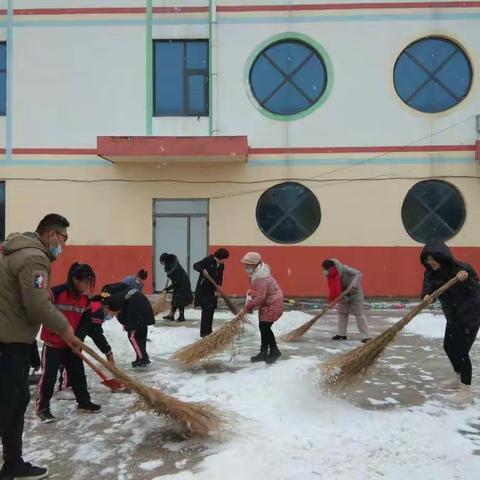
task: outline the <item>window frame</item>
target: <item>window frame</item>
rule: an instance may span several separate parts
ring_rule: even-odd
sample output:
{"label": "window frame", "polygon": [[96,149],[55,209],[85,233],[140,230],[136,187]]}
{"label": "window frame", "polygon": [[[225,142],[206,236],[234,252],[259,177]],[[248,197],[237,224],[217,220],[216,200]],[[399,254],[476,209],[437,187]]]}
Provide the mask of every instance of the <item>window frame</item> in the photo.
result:
{"label": "window frame", "polygon": [[[257,56],[253,62],[249,74],[249,82],[252,93],[260,107],[274,115],[291,116],[301,113],[313,107],[319,101],[326,91],[328,83],[328,75],[325,63],[319,52],[309,44],[296,38],[279,40],[265,47]],[[257,62],[263,56],[271,64],[274,69],[278,70],[283,77],[282,83],[271,91],[265,100],[262,101],[256,96],[253,79],[253,69]],[[268,50],[278,45],[287,44],[285,43],[296,44],[307,47],[310,51],[309,55],[290,73],[285,72],[275,61],[267,55]],[[295,82],[294,76],[299,73],[313,56],[317,57],[323,68],[325,78],[321,90],[317,96],[317,98],[312,101],[307,92]],[[287,114],[272,111],[265,104],[276,95],[286,85],[291,85],[309,103],[308,107],[297,112]]]}
{"label": "window frame", "polygon": [[[329,55],[325,48],[312,38],[304,34],[297,32],[287,32],[272,36],[259,44],[249,56],[245,64],[244,71],[244,87],[248,97],[254,108],[260,113],[266,117],[277,121],[286,122],[298,120],[303,118],[311,114],[319,108],[324,105],[331,95],[333,89],[334,75],[333,64]],[[323,93],[315,103],[307,109],[295,114],[285,115],[273,113],[260,106],[253,92],[250,82],[250,72],[254,63],[258,57],[265,49],[274,44],[283,41],[290,41],[300,41],[315,51],[322,60],[326,71],[326,86]]]}
{"label": "window frame", "polygon": [[[467,215],[467,208],[464,196],[462,194],[459,188],[453,184],[444,180],[432,178],[414,183],[408,190],[404,197],[401,208],[400,214],[403,228],[409,237],[417,243],[424,244],[433,239],[437,238],[445,242],[450,240],[460,233],[465,224]],[[420,238],[413,233],[405,224],[404,213],[405,204],[409,195],[414,194],[413,192],[415,188],[422,184],[433,184],[431,183],[442,184],[450,188],[453,194],[454,192],[457,198],[461,199],[462,205],[463,215],[457,229],[453,231],[452,227],[438,214],[435,215],[454,232],[446,237],[434,237],[427,239]],[[417,226],[431,216],[435,209],[437,209],[444,204],[438,205],[432,208],[421,201],[425,208],[429,210],[427,214]],[[418,198],[415,194],[415,198],[418,199]]]}
{"label": "window frame", "polygon": [[[209,51],[209,39],[153,39],[153,54],[153,117],[208,117],[210,108],[209,88],[210,76]],[[176,113],[159,113],[156,108],[157,92],[157,66],[156,44],[160,43],[177,43],[182,44],[183,56],[183,108],[182,112]],[[200,113],[196,112],[189,112],[188,109],[190,101],[189,84],[189,80],[191,76],[197,76],[200,75],[204,77],[204,91],[205,105],[204,111]],[[207,48],[206,65],[206,69],[194,69],[188,67],[187,50],[187,43],[205,43]]]}
{"label": "window frame", "polygon": [[[283,182],[275,184],[263,191],[257,201],[255,212],[255,217],[258,228],[267,239],[277,244],[286,245],[294,245],[302,243],[312,236],[318,229],[321,223],[322,217],[322,212],[320,203],[314,192],[306,186],[301,183],[294,181],[283,181]],[[260,207],[262,198],[269,192],[281,186],[288,185],[293,185],[300,186],[312,196],[315,201],[318,208],[318,222],[312,230],[306,235],[299,239],[292,241],[279,240],[273,237],[262,225],[260,221]],[[281,206],[278,207],[282,209],[283,215],[288,214],[287,218],[294,218]],[[299,204],[295,204],[290,210],[290,213],[297,208]],[[308,230],[303,226],[305,231]]]}
{"label": "window frame", "polygon": [[[399,52],[394,63],[392,71],[392,78],[393,88],[396,95],[405,106],[414,111],[420,114],[429,115],[442,114],[451,110],[462,104],[469,96],[472,90],[474,79],[474,70],[472,60],[465,47],[456,39],[438,34],[426,35],[410,42]],[[456,46],[456,53],[460,52],[468,62],[469,72],[469,86],[463,97],[458,101],[446,109],[432,111],[432,112],[420,109],[407,103],[408,98],[403,98],[400,94],[397,88],[396,75],[396,71],[398,63],[408,49],[413,46],[423,41],[432,39],[437,40],[442,40]],[[422,89],[417,89],[413,98],[432,81],[435,81],[435,75],[438,75],[450,59],[437,71],[431,72],[427,71],[426,67],[422,67],[428,76],[425,85]],[[437,82],[439,86],[453,97],[444,86]]]}

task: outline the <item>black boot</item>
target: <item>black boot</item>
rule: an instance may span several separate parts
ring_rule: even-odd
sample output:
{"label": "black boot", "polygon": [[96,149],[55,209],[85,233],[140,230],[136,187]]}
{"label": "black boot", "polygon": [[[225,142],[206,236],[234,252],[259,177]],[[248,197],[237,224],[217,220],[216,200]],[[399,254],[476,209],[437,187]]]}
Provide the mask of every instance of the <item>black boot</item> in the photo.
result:
{"label": "black boot", "polygon": [[336,335],[332,337],[332,340],[347,340],[347,337],[346,336]]}
{"label": "black boot", "polygon": [[167,315],[162,317],[163,319],[171,321],[174,321],[174,313],[171,312]]}
{"label": "black boot", "polygon": [[255,356],[251,357],[251,362],[256,363],[254,362],[259,362],[263,361],[266,362],[268,357],[268,348],[266,347],[262,347],[259,353]]}
{"label": "black boot", "polygon": [[90,413],[94,413],[98,412],[101,408],[101,406],[90,401],[86,401],[81,404],[77,404],[77,409],[86,412]]}
{"label": "black boot", "polygon": [[281,353],[277,346],[276,345],[270,348],[270,353],[267,358],[266,361],[267,364],[272,364],[276,362],[281,355]]}
{"label": "black boot", "polygon": [[180,313],[179,318],[178,316],[177,322],[185,322],[185,320],[184,313]]}
{"label": "black boot", "polygon": [[24,478],[29,479],[36,479],[40,480],[48,477],[48,469],[40,467],[34,466],[31,463],[21,460],[16,463],[5,463],[0,471],[0,479],[4,479],[8,480],[13,479],[20,479]]}

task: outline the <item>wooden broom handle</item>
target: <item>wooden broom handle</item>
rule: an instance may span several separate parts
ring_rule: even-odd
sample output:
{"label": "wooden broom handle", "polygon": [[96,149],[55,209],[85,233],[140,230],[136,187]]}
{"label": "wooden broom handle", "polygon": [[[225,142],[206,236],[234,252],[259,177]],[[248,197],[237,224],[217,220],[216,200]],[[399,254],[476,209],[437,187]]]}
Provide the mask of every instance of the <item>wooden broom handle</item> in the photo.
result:
{"label": "wooden broom handle", "polygon": [[227,304],[229,308],[234,315],[237,315],[239,312],[238,308],[234,305],[230,298],[225,294],[220,286],[214,281],[207,271],[205,276],[202,270],[202,275],[214,286],[223,299]]}
{"label": "wooden broom handle", "polygon": [[87,353],[103,366],[116,377],[124,381],[131,383],[131,378],[115,366],[111,365],[108,361],[103,358],[94,350],[87,346],[87,345],[77,338],[74,343],[72,342],[69,346],[74,350],[78,352],[79,348]]}
{"label": "wooden broom handle", "polygon": [[[429,301],[424,300],[418,305],[413,309],[398,322],[399,329],[404,328],[402,327],[411,321],[412,319],[426,307],[429,305]],[[434,301],[452,286],[459,282],[458,278],[455,276],[443,285],[430,295],[431,299]]]}
{"label": "wooden broom handle", "polygon": [[74,350],[74,351],[82,360],[83,361],[104,381],[108,379],[107,375],[90,360],[82,353],[78,350]]}

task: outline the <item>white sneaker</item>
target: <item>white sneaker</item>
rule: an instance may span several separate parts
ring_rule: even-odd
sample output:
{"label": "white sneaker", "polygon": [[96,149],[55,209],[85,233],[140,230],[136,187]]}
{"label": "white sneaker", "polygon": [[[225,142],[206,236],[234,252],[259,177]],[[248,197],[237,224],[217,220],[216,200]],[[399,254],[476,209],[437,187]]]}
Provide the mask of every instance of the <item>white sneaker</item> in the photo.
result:
{"label": "white sneaker", "polygon": [[451,403],[458,406],[463,405],[467,405],[473,401],[473,393],[470,385],[462,384],[459,390],[455,393],[447,397],[447,400]]}
{"label": "white sneaker", "polygon": [[444,388],[449,389],[459,389],[462,385],[460,378],[461,378],[460,374],[459,374],[455,372],[454,377],[451,378],[445,381],[441,382],[441,386]]}

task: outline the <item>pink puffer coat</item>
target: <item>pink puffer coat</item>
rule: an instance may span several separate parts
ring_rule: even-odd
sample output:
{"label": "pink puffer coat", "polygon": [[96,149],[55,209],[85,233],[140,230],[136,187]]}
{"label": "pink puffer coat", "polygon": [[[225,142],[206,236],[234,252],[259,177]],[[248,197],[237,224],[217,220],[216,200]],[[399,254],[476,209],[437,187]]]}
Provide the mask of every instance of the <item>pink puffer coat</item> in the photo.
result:
{"label": "pink puffer coat", "polygon": [[249,293],[245,307],[248,312],[252,312],[254,308],[259,308],[259,320],[265,322],[273,323],[281,317],[283,313],[283,308],[284,296],[282,291],[276,280],[271,275],[269,265],[261,264],[256,269],[252,275],[251,280],[253,288]]}

